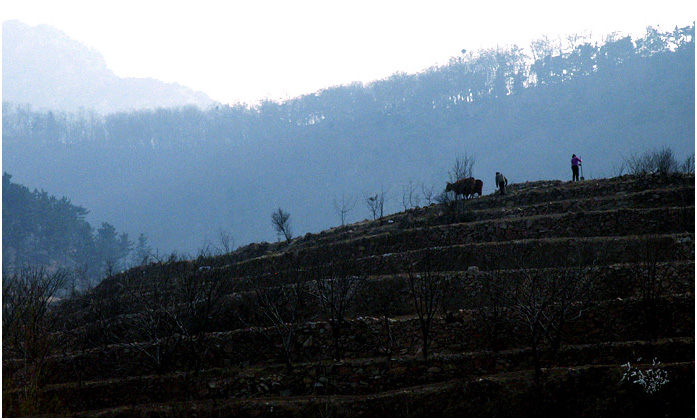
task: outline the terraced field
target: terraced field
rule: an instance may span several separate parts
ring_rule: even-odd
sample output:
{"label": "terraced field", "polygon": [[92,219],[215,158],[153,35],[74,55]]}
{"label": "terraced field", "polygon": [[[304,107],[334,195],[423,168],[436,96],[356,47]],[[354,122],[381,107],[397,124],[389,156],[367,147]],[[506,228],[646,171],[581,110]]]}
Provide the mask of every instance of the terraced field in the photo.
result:
{"label": "terraced field", "polygon": [[[570,183],[546,181],[512,185],[507,196],[490,195],[465,201],[433,205],[337,228],[282,243],[249,245],[225,256],[156,263],[111,277],[91,292],[61,302],[54,310],[60,326],[47,340],[54,353],[39,360],[3,359],[3,415],[144,416],[456,416],[460,417],[519,416],[694,416],[694,175],[632,176]],[[668,381],[652,394],[628,375],[654,368],[666,373]]]}

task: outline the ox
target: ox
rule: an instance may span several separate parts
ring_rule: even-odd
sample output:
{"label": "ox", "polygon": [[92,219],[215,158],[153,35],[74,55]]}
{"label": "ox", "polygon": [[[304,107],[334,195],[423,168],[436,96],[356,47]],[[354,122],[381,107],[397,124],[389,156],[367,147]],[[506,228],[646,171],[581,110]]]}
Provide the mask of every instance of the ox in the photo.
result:
{"label": "ox", "polygon": [[483,181],[478,179],[476,179],[474,183],[474,187],[471,195],[472,195],[473,198],[475,194],[477,194],[481,197],[482,195]]}
{"label": "ox", "polygon": [[475,178],[464,178],[452,183],[447,183],[445,192],[454,191],[456,200],[460,194],[465,198],[474,194],[475,188]]}

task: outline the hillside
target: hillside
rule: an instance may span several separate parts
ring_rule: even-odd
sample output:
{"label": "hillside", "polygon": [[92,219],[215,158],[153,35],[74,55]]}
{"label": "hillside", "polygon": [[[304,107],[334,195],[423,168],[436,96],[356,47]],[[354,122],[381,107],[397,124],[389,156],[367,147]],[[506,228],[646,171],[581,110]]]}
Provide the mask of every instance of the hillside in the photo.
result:
{"label": "hillside", "polygon": [[[89,293],[63,301],[54,310],[60,328],[40,342],[53,353],[35,353],[31,358],[3,359],[3,415],[63,415],[101,417],[275,416],[462,417],[694,416],[694,202],[694,174],[622,176],[578,182],[544,181],[512,184],[507,196],[491,194],[465,201],[433,205],[307,235],[288,242],[251,244],[225,256],[191,261],[166,261],[140,267],[107,279]],[[652,393],[622,376],[655,368],[669,379]]]}
{"label": "hillside", "polygon": [[12,19],[2,23],[2,90],[3,100],[23,104],[29,104],[36,108],[75,112],[89,110],[105,113],[138,109],[192,105],[207,107],[215,102],[202,92],[197,92],[176,83],[166,83],[150,78],[120,78],[111,71],[100,53],[70,38],[62,32],[47,25],[32,27]]}

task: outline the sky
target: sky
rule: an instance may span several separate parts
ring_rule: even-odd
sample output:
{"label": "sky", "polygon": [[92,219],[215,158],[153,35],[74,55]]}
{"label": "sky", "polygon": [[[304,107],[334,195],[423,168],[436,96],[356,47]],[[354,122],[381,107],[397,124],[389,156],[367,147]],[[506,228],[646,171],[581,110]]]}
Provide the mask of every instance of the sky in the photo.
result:
{"label": "sky", "polygon": [[515,44],[524,47],[544,35],[553,38],[570,34],[588,34],[598,37],[614,32],[641,37],[649,25],[665,30],[694,22],[697,8],[692,0],[630,1],[485,1],[335,0],[224,0],[165,1],[155,0],[88,0],[4,0],[0,6],[1,21],[15,19],[32,26],[43,24],[55,27],[74,39],[100,52],[111,70],[119,77],[150,77],[167,82],[175,82],[203,92],[221,103],[257,103],[262,99],[281,100],[356,81],[365,83],[388,77],[397,72],[415,73],[432,66],[445,64],[464,49],[471,51]]}

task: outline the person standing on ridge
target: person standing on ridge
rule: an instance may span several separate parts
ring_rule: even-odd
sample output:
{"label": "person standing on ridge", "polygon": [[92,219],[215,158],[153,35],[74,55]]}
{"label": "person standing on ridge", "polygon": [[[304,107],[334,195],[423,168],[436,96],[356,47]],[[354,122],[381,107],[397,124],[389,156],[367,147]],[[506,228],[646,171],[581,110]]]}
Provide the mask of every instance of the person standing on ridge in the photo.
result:
{"label": "person standing on ridge", "polygon": [[579,181],[579,167],[582,163],[582,159],[573,154],[571,159],[572,177],[572,182],[575,181]]}
{"label": "person standing on ridge", "polygon": [[499,187],[500,193],[501,195],[505,195],[505,186],[506,188],[508,182],[504,175],[499,172],[496,172],[495,180],[495,184],[498,189]]}

